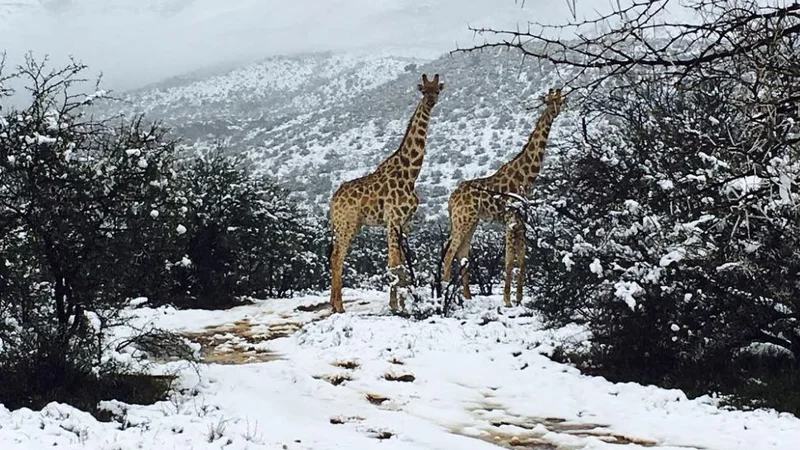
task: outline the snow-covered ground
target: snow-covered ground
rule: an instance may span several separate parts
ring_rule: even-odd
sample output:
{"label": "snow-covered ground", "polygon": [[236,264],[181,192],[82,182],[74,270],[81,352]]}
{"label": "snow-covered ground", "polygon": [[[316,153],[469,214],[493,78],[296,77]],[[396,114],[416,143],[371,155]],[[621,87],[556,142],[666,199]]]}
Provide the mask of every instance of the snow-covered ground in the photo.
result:
{"label": "snow-covered ground", "polygon": [[576,369],[550,361],[545,355],[560,342],[579,346],[586,335],[577,326],[547,332],[536,317],[526,316],[521,309],[499,309],[500,297],[477,297],[451,319],[411,320],[389,315],[385,292],[345,290],[345,315],[329,315],[326,297],[310,296],[287,300],[269,300],[225,311],[179,311],[168,308],[130,310],[138,326],[150,324],[187,333],[205,344],[205,357],[217,363],[199,365],[199,371],[182,362],[161,365],[159,370],[180,372],[179,391],[168,401],[146,406],[105,403],[123,422],[102,423],[68,405],[52,404],[40,411],[0,409],[0,449],[14,449],[246,449],[497,449],[495,443],[512,448],[564,449],[641,448],[645,447],[741,450],[794,449],[800,441],[800,419],[771,411],[744,412],[720,410],[709,397],[689,401],[682,392],[629,383],[613,384],[601,378],[581,375]]}

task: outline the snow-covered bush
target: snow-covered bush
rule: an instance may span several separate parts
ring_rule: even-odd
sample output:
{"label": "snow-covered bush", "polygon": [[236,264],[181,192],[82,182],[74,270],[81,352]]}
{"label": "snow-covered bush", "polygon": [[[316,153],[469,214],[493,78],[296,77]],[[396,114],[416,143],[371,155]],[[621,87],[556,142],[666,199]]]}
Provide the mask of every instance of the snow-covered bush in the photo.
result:
{"label": "snow-covered bush", "polygon": [[[596,362],[627,371],[629,376],[661,381],[693,369],[702,376],[715,374],[707,368],[717,362],[723,372],[729,360],[753,344],[777,346],[796,361],[800,361],[800,230],[798,196],[800,113],[795,93],[800,92],[800,76],[756,71],[744,61],[733,59],[716,68],[720,77],[701,72],[671,84],[649,74],[629,75],[621,84],[626,88],[595,92],[584,104],[587,123],[598,123],[570,142],[561,142],[565,153],[559,164],[552,164],[538,186],[536,214],[532,216],[529,282],[537,294],[533,304],[555,322],[586,321],[594,334]],[[795,45],[792,52],[794,69],[800,64],[800,53]]]}
{"label": "snow-covered bush", "polygon": [[175,194],[186,230],[179,238],[179,250],[184,256],[169,265],[178,280],[179,292],[170,300],[183,306],[202,307],[229,307],[241,296],[266,297],[281,297],[300,290],[322,287],[326,280],[326,233],[321,223],[313,221],[286,190],[280,188],[267,178],[253,175],[247,168],[247,159],[242,156],[225,156],[219,148],[186,159],[177,165],[178,185]]}
{"label": "snow-covered bush", "polygon": [[117,320],[119,311],[133,294],[148,295],[163,287],[167,274],[162,262],[169,254],[175,216],[150,214],[170,203],[169,186],[175,181],[171,168],[175,144],[166,137],[164,128],[144,124],[139,118],[128,121],[100,121],[86,114],[86,107],[104,94],[81,95],[72,92],[83,66],[74,64],[52,71],[30,58],[13,76],[27,82],[31,93],[30,105],[22,109],[1,108],[0,121],[0,398],[6,405],[30,404],[69,394],[73,386],[89,386],[104,370],[100,363],[106,328]]}

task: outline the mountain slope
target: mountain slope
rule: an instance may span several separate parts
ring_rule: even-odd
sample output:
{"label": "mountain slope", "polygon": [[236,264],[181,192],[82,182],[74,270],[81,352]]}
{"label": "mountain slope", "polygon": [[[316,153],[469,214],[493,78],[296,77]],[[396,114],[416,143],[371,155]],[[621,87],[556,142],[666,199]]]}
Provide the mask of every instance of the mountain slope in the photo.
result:
{"label": "mountain slope", "polygon": [[[249,153],[259,163],[259,167],[308,200],[324,209],[330,196],[342,181],[366,174],[397,148],[420,95],[416,89],[422,73],[440,73],[446,86],[433,113],[425,161],[418,185],[423,211],[443,214],[447,196],[456,184],[464,178],[487,175],[520,151],[542,109],[535,99],[550,88],[563,86],[565,74],[552,71],[550,67],[528,60],[523,63],[514,53],[487,53],[447,55],[431,61],[359,55],[316,54],[269,59],[257,65],[204,79],[171,82],[169,86],[137,91],[127,96],[133,111],[141,111],[166,120],[186,142],[196,148],[206,148],[222,140],[232,151]],[[560,137],[576,131],[575,111],[567,109],[559,117],[553,129],[548,156],[557,154]]]}

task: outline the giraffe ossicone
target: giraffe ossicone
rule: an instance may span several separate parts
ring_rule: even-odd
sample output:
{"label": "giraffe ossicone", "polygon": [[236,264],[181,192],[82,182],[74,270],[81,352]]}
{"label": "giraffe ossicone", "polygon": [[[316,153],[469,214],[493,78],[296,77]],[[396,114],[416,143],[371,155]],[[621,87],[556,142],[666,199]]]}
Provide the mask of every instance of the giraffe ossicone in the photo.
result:
{"label": "giraffe ossicone", "polygon": [[[439,82],[439,74],[435,74],[431,81],[425,73],[417,89],[422,93],[422,97],[409,122],[404,136],[397,150],[380,164],[375,171],[359,178],[344,182],[331,197],[330,212],[333,235],[331,258],[331,291],[330,298],[332,309],[338,313],[344,312],[342,297],[342,275],[344,262],[353,238],[363,226],[385,227],[387,231],[388,254],[388,265],[391,273],[390,290],[390,309],[396,313],[398,306],[398,287],[406,286],[406,274],[402,267],[403,253],[400,242],[401,234],[406,231],[419,204],[419,198],[415,191],[415,184],[421,169],[425,152],[426,138],[432,110],[438,100],[439,93],[444,89],[444,84]],[[405,307],[402,296],[400,308]]]}
{"label": "giraffe ossicone", "polygon": [[504,304],[511,307],[510,294],[514,264],[518,265],[516,293],[516,304],[521,303],[524,274],[525,251],[526,251],[524,218],[512,205],[526,195],[541,170],[544,152],[553,121],[560,112],[564,102],[561,89],[550,89],[547,95],[541,98],[546,106],[522,151],[513,159],[502,166],[493,174],[487,177],[462,181],[450,196],[448,203],[448,211],[450,219],[450,236],[444,248],[442,283],[446,285],[450,281],[453,261],[457,257],[464,298],[472,298],[469,289],[468,264],[463,264],[464,259],[468,261],[472,237],[481,220],[504,223],[506,227]]}

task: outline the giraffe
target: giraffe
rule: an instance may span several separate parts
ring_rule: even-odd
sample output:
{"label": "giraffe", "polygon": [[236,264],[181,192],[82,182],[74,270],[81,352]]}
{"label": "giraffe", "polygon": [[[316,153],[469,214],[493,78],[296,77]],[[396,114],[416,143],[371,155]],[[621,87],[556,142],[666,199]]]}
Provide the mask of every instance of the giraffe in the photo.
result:
{"label": "giraffe", "polygon": [[[502,166],[493,174],[487,177],[463,181],[450,196],[448,203],[451,229],[449,238],[444,249],[443,274],[442,283],[449,283],[453,261],[456,256],[460,264],[469,254],[472,237],[480,220],[485,220],[504,223],[506,228],[505,249],[505,272],[504,303],[507,308],[511,306],[510,298],[512,271],[515,261],[520,265],[517,276],[516,297],[517,304],[521,303],[525,260],[525,225],[522,218],[518,212],[509,211],[508,204],[514,195],[525,196],[539,173],[542,165],[544,152],[552,123],[560,111],[564,101],[560,89],[550,89],[547,96],[540,98],[546,107],[523,149],[516,157]],[[471,299],[467,269],[461,268],[463,294],[465,298]]]}
{"label": "giraffe", "polygon": [[[415,191],[415,183],[420,172],[424,156],[427,130],[433,108],[437,102],[439,94],[444,88],[444,84],[439,82],[439,74],[435,74],[431,82],[428,78],[424,73],[418,88],[423,95],[410,120],[404,136],[398,149],[378,166],[375,171],[360,178],[344,182],[332,196],[330,209],[333,238],[331,258],[331,269],[332,275],[330,301],[335,314],[344,312],[342,301],[342,274],[345,258],[352,240],[362,226],[387,227],[388,251],[388,265],[393,277],[390,287],[390,310],[397,313],[397,283],[406,284],[406,275],[402,267],[403,254],[400,244],[401,232],[408,232],[409,223],[419,204],[419,198]],[[401,297],[401,308],[406,307]]]}

